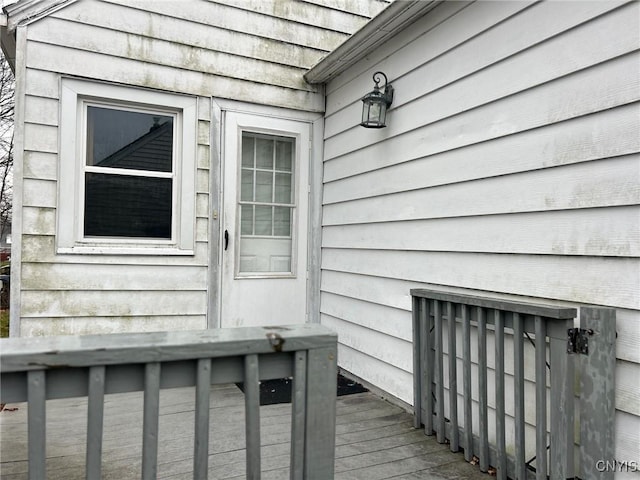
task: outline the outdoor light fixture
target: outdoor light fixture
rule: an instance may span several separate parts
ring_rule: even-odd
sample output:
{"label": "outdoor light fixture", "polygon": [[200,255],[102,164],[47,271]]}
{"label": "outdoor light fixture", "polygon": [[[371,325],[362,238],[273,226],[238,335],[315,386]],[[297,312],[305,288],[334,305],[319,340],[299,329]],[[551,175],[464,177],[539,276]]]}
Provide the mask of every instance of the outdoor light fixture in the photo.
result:
{"label": "outdoor light fixture", "polygon": [[[386,127],[385,121],[387,108],[390,106],[393,100],[393,88],[388,82],[386,75],[383,72],[379,71],[373,74],[373,79],[375,83],[373,91],[365,95],[362,99],[363,104],[362,121],[360,125],[366,128],[381,128]],[[384,79],[384,91],[379,85],[382,76]]]}

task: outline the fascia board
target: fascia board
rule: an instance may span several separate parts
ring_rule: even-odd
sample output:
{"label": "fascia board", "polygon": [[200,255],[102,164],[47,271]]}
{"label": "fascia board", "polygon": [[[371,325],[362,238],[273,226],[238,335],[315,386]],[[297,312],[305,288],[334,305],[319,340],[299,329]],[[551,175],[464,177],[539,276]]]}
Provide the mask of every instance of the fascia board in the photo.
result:
{"label": "fascia board", "polygon": [[380,45],[384,43],[403,29],[416,21],[438,4],[440,0],[396,0],[378,15],[371,20],[304,74],[305,81],[314,84],[327,82],[358,61],[373,51]]}
{"label": "fascia board", "polygon": [[7,6],[4,9],[7,16],[7,28],[9,32],[13,32],[19,25],[25,25],[37,20],[58,9],[77,1],[78,0],[23,0]]}

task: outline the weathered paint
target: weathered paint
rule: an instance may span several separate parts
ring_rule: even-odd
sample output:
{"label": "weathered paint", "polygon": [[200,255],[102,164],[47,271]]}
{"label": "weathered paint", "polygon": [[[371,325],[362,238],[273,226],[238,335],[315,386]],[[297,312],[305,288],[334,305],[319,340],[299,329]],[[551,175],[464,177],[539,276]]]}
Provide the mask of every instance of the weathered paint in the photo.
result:
{"label": "weathered paint", "polygon": [[[616,422],[631,415],[633,426],[640,423],[632,385],[640,369],[640,290],[638,236],[640,229],[640,138],[638,55],[639,4],[619,2],[537,3],[524,2],[445,2],[351,65],[347,65],[328,83],[325,125],[322,278],[322,321],[342,333],[340,366],[408,403],[413,399],[411,388],[398,379],[410,377],[413,366],[403,351],[411,324],[409,290],[420,286],[447,291],[476,293],[569,305],[598,304],[619,309],[618,357],[626,361],[617,363]],[[385,129],[369,130],[358,127],[362,96],[372,88],[371,73],[381,69],[396,89]],[[628,427],[616,435],[616,457],[632,459],[640,437]]]}
{"label": "weathered paint", "polygon": [[[580,376],[580,410],[581,414],[580,431],[581,478],[600,476],[598,470],[598,461],[606,460],[614,458],[615,446],[614,418],[616,405],[615,398],[615,348],[616,322],[615,311],[590,308],[582,308],[580,312],[580,328],[586,332],[589,343],[589,355],[580,356],[582,370]],[[614,472],[609,471],[599,478],[614,478]]]}
{"label": "weathered paint", "polygon": [[201,330],[207,328],[207,318],[203,315],[180,315],[179,320],[175,317],[155,315],[156,316],[129,316],[93,317],[57,317],[23,318],[21,322],[21,335],[29,337],[42,336],[100,334],[107,334],[129,332],[148,332],[186,330]]}
{"label": "weathered paint", "polygon": [[[23,173],[20,173],[22,222],[16,222],[15,248],[19,248],[22,259],[20,286],[24,295],[13,295],[14,334],[33,335],[188,329],[200,329],[212,325],[208,310],[217,291],[209,290],[217,266],[217,218],[210,222],[211,210],[219,210],[217,175],[211,168],[221,168],[217,155],[219,122],[210,106],[211,96],[305,111],[323,111],[324,105],[322,89],[304,82],[302,74],[388,3],[377,0],[340,5],[333,0],[319,0],[305,6],[293,1],[254,2],[212,1],[177,2],[87,1],[69,3],[28,20],[19,52],[20,78],[24,79],[23,113],[18,112],[16,121],[24,126]],[[58,207],[60,77],[72,76],[198,96],[197,155],[195,182],[195,251],[193,256],[121,255],[57,255],[56,230]],[[177,322],[171,315],[180,314],[183,321]],[[247,102],[243,108],[249,110],[253,107]]]}
{"label": "weathered paint", "polygon": [[[248,478],[259,478],[261,454],[260,415],[260,380],[293,377],[296,385],[290,417],[298,417],[297,421],[291,420],[291,436],[303,442],[303,448],[291,449],[292,464],[300,465],[305,473],[304,478],[331,479],[334,471],[336,432],[336,356],[337,334],[319,325],[288,326],[236,329],[219,329],[206,332],[167,332],[32,339],[2,339],[0,347],[2,372],[1,403],[28,402],[28,473],[30,478],[45,478],[46,474],[46,399],[88,396],[86,443],[88,477],[95,478],[101,476],[104,394],[143,391],[142,434],[142,478],[149,480],[157,479],[160,430],[160,388],[196,386],[196,418],[207,422],[195,426],[195,464],[207,474],[210,397],[210,385],[244,383],[245,404],[244,416]],[[302,368],[292,368],[292,356],[303,357]],[[274,335],[282,342],[275,347],[271,339]],[[3,459],[11,454],[3,448]],[[315,381],[306,382],[306,374]],[[124,369],[126,375],[117,377]]]}

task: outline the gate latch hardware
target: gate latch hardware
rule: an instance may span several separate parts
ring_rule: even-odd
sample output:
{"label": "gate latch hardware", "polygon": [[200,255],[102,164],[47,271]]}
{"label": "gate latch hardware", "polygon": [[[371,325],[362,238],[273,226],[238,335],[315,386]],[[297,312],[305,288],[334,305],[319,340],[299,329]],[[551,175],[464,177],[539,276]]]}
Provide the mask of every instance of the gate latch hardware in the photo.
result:
{"label": "gate latch hardware", "polygon": [[594,331],[591,329],[570,328],[568,330],[567,353],[578,353],[588,355],[589,351],[588,340],[589,336],[593,335]]}

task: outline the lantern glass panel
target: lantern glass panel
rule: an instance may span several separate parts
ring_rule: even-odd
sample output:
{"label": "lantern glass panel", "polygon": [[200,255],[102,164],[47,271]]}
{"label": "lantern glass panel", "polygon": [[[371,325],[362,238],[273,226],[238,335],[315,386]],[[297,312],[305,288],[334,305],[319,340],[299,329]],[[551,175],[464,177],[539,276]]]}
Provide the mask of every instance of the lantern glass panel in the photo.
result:
{"label": "lantern glass panel", "polygon": [[362,125],[371,128],[381,128],[386,126],[385,123],[387,104],[382,99],[378,98],[368,99],[364,101],[363,110]]}
{"label": "lantern glass panel", "polygon": [[380,122],[380,118],[382,111],[382,105],[379,103],[375,102],[370,106],[369,115],[369,122],[372,123],[378,123]]}

